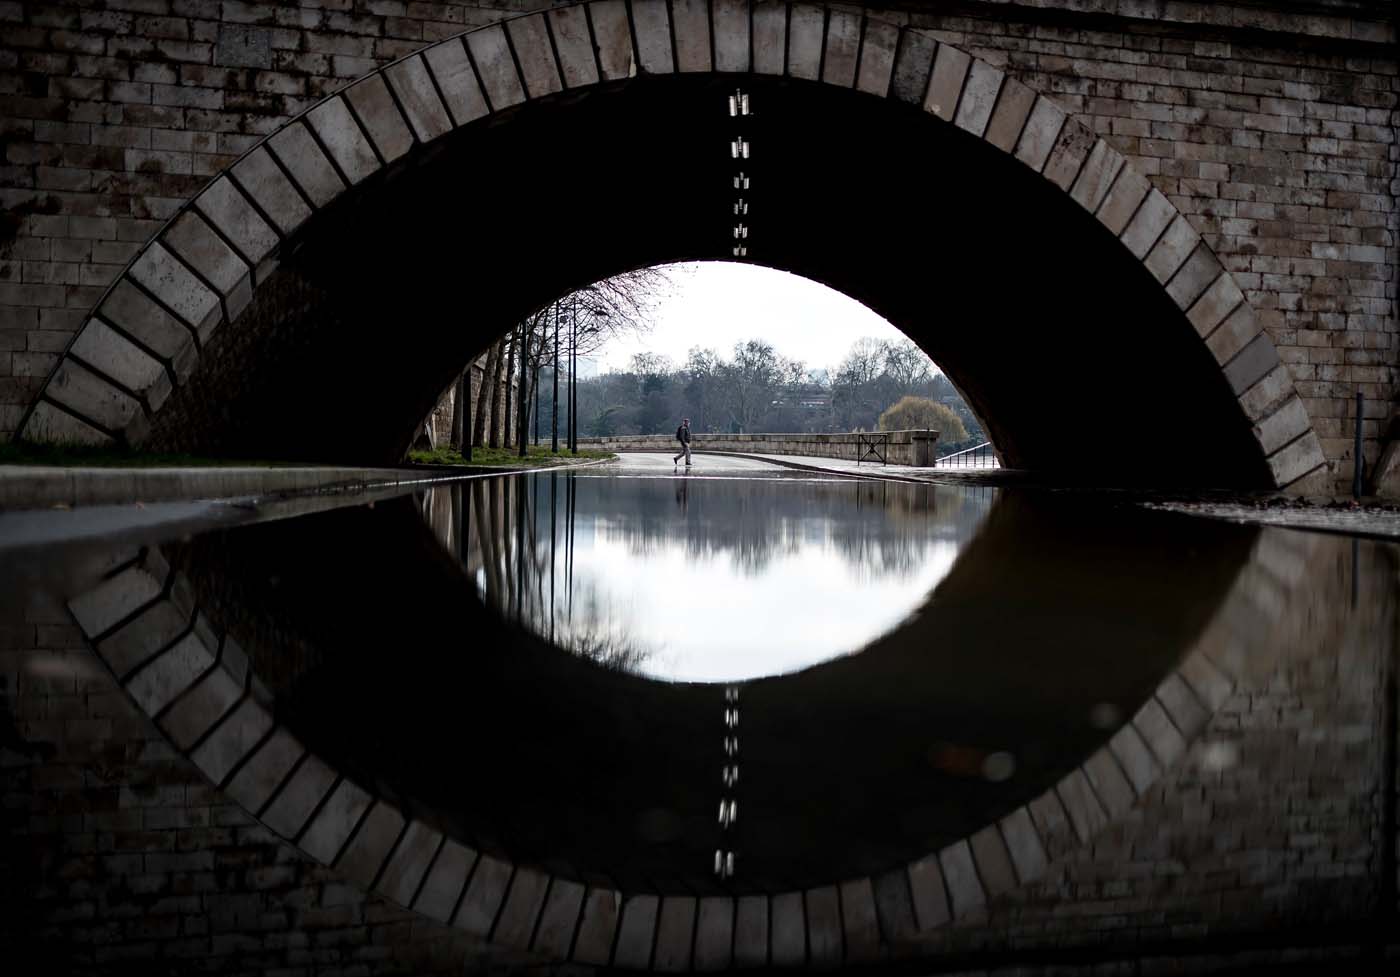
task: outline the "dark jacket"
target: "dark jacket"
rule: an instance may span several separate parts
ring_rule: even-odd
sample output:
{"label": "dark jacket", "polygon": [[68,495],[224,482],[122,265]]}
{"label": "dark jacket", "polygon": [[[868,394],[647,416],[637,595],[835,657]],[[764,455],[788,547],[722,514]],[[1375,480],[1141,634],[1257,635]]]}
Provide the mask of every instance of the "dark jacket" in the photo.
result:
{"label": "dark jacket", "polygon": [[677,440],[682,443],[689,443],[691,440],[691,433],[689,427],[684,425],[680,425],[676,433]]}

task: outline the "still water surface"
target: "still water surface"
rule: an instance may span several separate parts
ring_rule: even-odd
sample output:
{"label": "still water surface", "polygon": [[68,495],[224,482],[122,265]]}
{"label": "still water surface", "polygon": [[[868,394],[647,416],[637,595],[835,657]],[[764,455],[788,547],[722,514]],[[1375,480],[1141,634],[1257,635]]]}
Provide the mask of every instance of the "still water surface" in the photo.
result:
{"label": "still water surface", "polygon": [[[604,471],[487,477],[311,515],[215,531],[143,532],[139,541],[177,572],[176,595],[243,652],[285,726],[326,765],[477,850],[626,891],[768,893],[885,872],[965,838],[1045,795],[1110,745],[1119,783],[1169,770],[1218,704],[1190,684],[1204,674],[1262,681],[1277,662],[1389,648],[1390,589],[1371,586],[1393,559],[1387,546],[1191,519],[1093,499],[992,489],[767,475],[658,477]],[[130,539],[117,548],[49,546],[7,559],[8,593],[40,589],[71,599],[135,553]],[[1238,760],[1229,744],[1201,753],[1217,779]],[[734,870],[713,871],[715,852],[734,856]]]}

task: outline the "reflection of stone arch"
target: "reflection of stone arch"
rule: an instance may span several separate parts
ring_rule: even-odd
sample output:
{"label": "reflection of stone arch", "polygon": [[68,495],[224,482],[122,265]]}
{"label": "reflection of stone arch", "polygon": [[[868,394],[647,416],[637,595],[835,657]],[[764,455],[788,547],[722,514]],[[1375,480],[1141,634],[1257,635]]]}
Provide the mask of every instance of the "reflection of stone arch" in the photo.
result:
{"label": "reflection of stone arch", "polygon": [[[93,311],[22,421],[21,436],[35,440],[140,443],[172,391],[197,365],[203,346],[221,326],[236,319],[277,264],[283,245],[346,191],[456,129],[524,103],[640,75],[723,73],[786,76],[911,103],[1022,162],[1094,215],[1153,276],[1199,334],[1238,402],[1241,416],[1229,422],[1250,425],[1272,487],[1286,486],[1324,465],[1321,447],[1288,373],[1239,288],[1184,216],[1113,148],[1049,100],[979,59],[921,33],[848,10],[739,0],[600,0],[516,18],[443,41],[376,71],[321,102],[261,142],[195,198],[139,253]],[[1132,370],[1140,339],[1124,347],[1122,370]]]}
{"label": "reflection of stone arch", "polygon": [[208,777],[278,835],[367,890],[479,937],[560,960],[632,969],[710,970],[769,961],[778,965],[859,963],[985,906],[990,900],[1042,877],[1054,860],[1086,843],[1123,814],[1176,762],[1243,675],[1260,664],[1246,655],[1308,575],[1297,571],[1313,541],[1305,535],[1265,534],[1205,632],[1127,725],[1057,784],[983,829],[892,872],[797,891],[737,897],[630,894],[558,877],[478,851],[432,827],[310,752],[274,717],[269,697],[234,641],[216,632],[195,604],[190,587],[154,552],[122,567],[68,605],[80,627],[135,702]]}

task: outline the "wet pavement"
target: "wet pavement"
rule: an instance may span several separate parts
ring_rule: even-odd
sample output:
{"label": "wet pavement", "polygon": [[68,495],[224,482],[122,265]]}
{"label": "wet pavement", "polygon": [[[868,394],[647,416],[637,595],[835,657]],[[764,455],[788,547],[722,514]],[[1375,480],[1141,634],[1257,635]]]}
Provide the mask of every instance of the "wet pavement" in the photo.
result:
{"label": "wet pavement", "polygon": [[[479,884],[503,900],[512,879],[551,879],[552,891],[618,893],[618,899],[765,900],[776,920],[786,895],[856,884],[890,936],[976,915],[992,897],[1065,878],[1075,851],[1095,852],[1126,879],[1161,880],[1147,904],[1133,881],[1100,899],[1144,906],[1201,891],[1216,857],[1269,857],[1268,868],[1230,876],[1231,892],[1269,885],[1298,919],[1321,920],[1364,903],[1375,880],[1394,870],[1393,850],[1357,845],[1385,834],[1388,735],[1384,691],[1394,650],[1396,552],[1386,544],[1206,520],[1111,499],[991,487],[826,477],[743,458],[698,457],[689,473],[665,456],[633,455],[601,468],[506,475],[250,517],[236,525],[201,512],[153,512],[107,541],[76,513],[42,513],[11,539],[0,577],[2,636],[32,635],[0,660],[21,671],[43,658],[25,608],[66,605],[91,668],[107,672],[182,757],[276,836],[408,909],[436,919],[434,870],[404,889],[394,873],[421,833],[435,867],[465,851],[454,897],[468,907]],[[5,722],[25,752],[47,727],[23,709]],[[1181,840],[1164,850],[1132,831],[1138,822]],[[1182,789],[1212,813],[1178,809]],[[1286,816],[1294,826],[1276,839],[1268,826]],[[443,920],[466,918],[450,899]],[[11,807],[42,801],[11,792]],[[34,761],[9,759],[12,776]]]}

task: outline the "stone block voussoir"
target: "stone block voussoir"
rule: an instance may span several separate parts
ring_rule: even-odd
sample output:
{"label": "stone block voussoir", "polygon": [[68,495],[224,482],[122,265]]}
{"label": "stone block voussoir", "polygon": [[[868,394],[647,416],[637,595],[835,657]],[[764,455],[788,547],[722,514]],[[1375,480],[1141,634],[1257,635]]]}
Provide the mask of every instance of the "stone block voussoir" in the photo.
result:
{"label": "stone block voussoir", "polygon": [[455,125],[461,126],[487,115],[490,110],[479,84],[464,44],[460,38],[453,38],[425,49],[423,57],[441,92],[443,99]]}
{"label": "stone block voussoir", "polygon": [[862,29],[861,17],[849,11],[834,9],[828,13],[826,29],[825,49],[821,69],[822,82],[848,88],[854,86],[859,55]]}
{"label": "stone block voussoir", "polygon": [[203,282],[159,242],[152,242],[129,268],[128,277],[193,329],[201,343],[206,342],[221,319],[222,309],[218,294]]}
{"label": "stone block voussoir", "polygon": [[926,111],[948,122],[953,121],[966,77],[972,62],[971,55],[949,45],[943,44],[938,46],[924,99],[924,107]]}
{"label": "stone block voussoir", "polygon": [[[356,121],[343,97],[337,95],[322,102],[307,113],[305,120],[346,182],[351,185],[356,185],[377,172],[381,164],[371,143]],[[300,175],[289,160],[283,157],[289,168],[296,176]],[[295,130],[296,126],[287,126],[277,135]],[[274,136],[273,147],[280,148]]]}
{"label": "stone block voussoir", "polygon": [[639,69],[645,74],[669,74],[675,71],[672,50],[670,18],[666,0],[633,0],[631,6]]}
{"label": "stone block voussoir", "polygon": [[581,6],[552,8],[548,14],[563,83],[566,88],[578,88],[596,84],[600,80],[585,8]]}
{"label": "stone block voussoir", "polygon": [[1005,77],[1001,70],[980,60],[974,60],[969,69],[954,120],[956,125],[976,136],[983,137],[987,127]]}
{"label": "stone block voussoir", "polygon": [[889,94],[901,30],[895,25],[877,21],[868,21],[865,27],[856,86],[857,90],[885,98]]}
{"label": "stone block voussoir", "polygon": [[392,163],[406,154],[414,144],[414,137],[409,125],[395,103],[382,74],[374,73],[344,90],[345,98],[385,163]]}
{"label": "stone block voussoir", "polygon": [[504,22],[523,78],[527,98],[539,98],[562,90],[563,85],[555,58],[544,16],[540,13],[527,16],[514,18]]}
{"label": "stone block voussoir", "polygon": [[703,0],[671,0],[671,15],[674,25],[677,71],[682,72],[706,72],[711,70],[710,4]]}
{"label": "stone block voussoir", "polygon": [[528,98],[515,64],[504,27],[497,25],[472,32],[466,35],[467,47],[474,62],[487,98],[493,111],[499,111],[522,103]]}
{"label": "stone block voussoir", "polygon": [[788,41],[786,71],[789,76],[806,80],[818,81],[821,65],[826,13],[824,8],[805,4],[795,4],[791,6],[787,30]]}
{"label": "stone block voussoir", "polygon": [[393,90],[414,133],[420,142],[427,143],[452,130],[453,121],[447,108],[438,94],[423,56],[414,56],[386,67],[384,74]]}
{"label": "stone block voussoir", "polygon": [[787,28],[787,4],[778,0],[754,0],[752,5],[753,69],[757,74],[782,75],[786,70]]}
{"label": "stone block voussoir", "polygon": [[613,961],[615,967],[636,970],[650,969],[655,932],[660,900],[655,895],[635,895],[628,898],[623,904]]}

